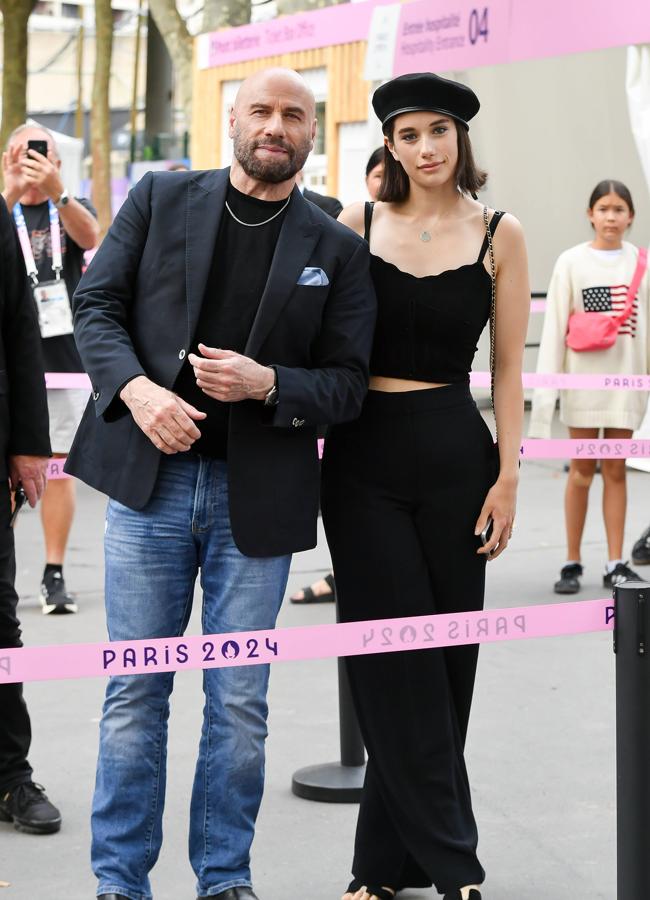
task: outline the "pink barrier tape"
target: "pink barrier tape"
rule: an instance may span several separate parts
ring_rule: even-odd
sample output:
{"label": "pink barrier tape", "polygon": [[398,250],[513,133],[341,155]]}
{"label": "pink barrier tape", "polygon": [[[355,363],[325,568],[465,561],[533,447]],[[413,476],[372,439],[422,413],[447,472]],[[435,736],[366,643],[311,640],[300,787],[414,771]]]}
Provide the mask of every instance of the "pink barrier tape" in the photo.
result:
{"label": "pink barrier tape", "polygon": [[532,300],[530,306],[530,313],[544,313],[546,310],[546,300]]}
{"label": "pink barrier tape", "polygon": [[78,389],[91,390],[91,383],[87,374],[83,373],[60,373],[45,373],[46,387],[52,389]]}
{"label": "pink barrier tape", "polygon": [[[525,459],[614,459],[643,458],[650,457],[650,440],[633,440],[599,439],[593,440],[557,439],[527,439],[522,441],[520,452],[521,457]],[[318,450],[319,458],[323,457],[324,439],[318,439]]]}
{"label": "pink barrier tape", "polygon": [[67,458],[52,458],[48,460],[47,473],[47,479],[57,479],[70,478],[71,476],[64,472],[63,468]]}
{"label": "pink barrier tape", "polygon": [[[523,373],[522,382],[525,388],[581,389],[596,390],[617,390],[650,391],[650,375],[553,373]],[[46,373],[46,386],[51,389],[76,389],[91,390],[90,380],[85,373]],[[490,388],[490,372],[472,372],[470,376],[470,384],[474,387]]]}
{"label": "pink barrier tape", "polygon": [[[650,375],[581,374],[577,373],[522,373],[522,383],[524,388],[539,388],[589,390],[611,390],[650,391]],[[472,387],[490,388],[491,380],[490,372],[471,372],[470,377],[470,383]]]}
{"label": "pink barrier tape", "polygon": [[596,439],[592,440],[570,439],[530,439],[522,441],[521,454],[522,458],[537,459],[547,458],[552,459],[613,459],[642,458],[650,457],[650,440],[638,440]]}
{"label": "pink barrier tape", "polygon": [[445,647],[613,630],[614,607],[610,598],[587,601],[427,616],[393,618],[360,622],[220,634],[87,644],[73,644],[0,650],[0,683],[151,673],[262,664],[273,662],[327,658]]}

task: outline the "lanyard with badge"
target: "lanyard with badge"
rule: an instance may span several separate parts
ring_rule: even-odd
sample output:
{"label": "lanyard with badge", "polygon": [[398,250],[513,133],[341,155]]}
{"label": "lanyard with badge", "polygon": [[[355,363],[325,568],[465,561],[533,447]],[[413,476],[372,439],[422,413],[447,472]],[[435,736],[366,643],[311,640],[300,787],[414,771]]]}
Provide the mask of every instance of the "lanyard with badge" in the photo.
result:
{"label": "lanyard with badge", "polygon": [[37,309],[40,329],[42,339],[73,334],[73,322],[67,287],[61,275],[63,265],[62,260],[60,221],[57,208],[52,201],[48,200],[52,261],[54,280],[39,283],[37,269],[23,211],[19,202],[14,205],[13,213],[28,275],[31,280],[33,294]]}

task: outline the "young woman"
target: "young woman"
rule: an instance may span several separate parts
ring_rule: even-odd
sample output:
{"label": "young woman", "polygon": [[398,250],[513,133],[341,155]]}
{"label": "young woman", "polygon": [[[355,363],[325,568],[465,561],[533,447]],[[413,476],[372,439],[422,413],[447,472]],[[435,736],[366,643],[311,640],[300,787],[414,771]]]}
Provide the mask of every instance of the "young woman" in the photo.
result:
{"label": "young woman", "polygon": [[[556,263],[548,290],[546,311],[538,361],[538,372],[549,373],[647,374],[649,370],[648,320],[650,301],[650,288],[647,271],[642,280],[629,316],[620,325],[615,343],[607,349],[576,352],[567,346],[567,330],[570,316],[577,312],[597,312],[615,315],[623,312],[639,255],[637,249],[622,239],[634,219],[634,206],[629,190],[621,182],[606,180],[597,185],[589,199],[588,216],[594,231],[594,239],[563,252]],[[642,422],[647,402],[647,394],[639,391],[594,391],[570,390],[560,392],[560,420],[569,427],[570,438],[592,440],[601,434],[606,438],[629,439]],[[581,543],[587,510],[589,491],[596,469],[596,460],[571,459],[565,495],[565,515],[568,547],[567,560],[554,587],[556,594],[572,594],[578,592],[583,569],[581,562]],[[624,580],[640,580],[622,559],[626,502],[626,472],[624,459],[602,459],[600,467],[603,480],[603,513],[608,546],[608,557],[603,578],[604,586],[610,588]],[[545,389],[534,393],[530,430],[532,437],[549,437],[557,392]]]}
{"label": "young woman", "polygon": [[[465,86],[429,73],[401,76],[377,89],[372,101],[385,133],[385,169],[378,203],[351,205],[340,218],[370,242],[372,275],[378,296],[378,322],[372,356],[370,390],[359,420],[333,429],[326,443],[323,471],[323,510],[343,621],[478,610],[483,606],[485,563],[505,550],[513,528],[523,412],[521,369],[529,302],[526,254],[521,229],[515,218],[488,210],[472,197],[487,179],[474,163],[467,124],[480,108],[475,94]],[[353,876],[344,900],[388,900],[401,888],[434,885],[449,900],[479,900],[484,873],[476,854],[477,836],[463,754],[477,659],[477,646],[381,654],[348,658],[350,680],[369,758],[356,835]],[[493,269],[496,283],[495,398],[499,451],[469,393],[469,372],[479,337],[489,319],[493,302]],[[483,547],[480,536],[491,519],[491,535]]]}

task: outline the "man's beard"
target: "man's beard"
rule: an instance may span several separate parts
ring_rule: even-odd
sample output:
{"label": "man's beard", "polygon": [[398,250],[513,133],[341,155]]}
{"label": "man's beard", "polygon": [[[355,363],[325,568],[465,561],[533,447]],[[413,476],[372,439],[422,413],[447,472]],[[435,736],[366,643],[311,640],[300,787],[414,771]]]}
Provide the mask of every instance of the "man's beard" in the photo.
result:
{"label": "man's beard", "polygon": [[[307,138],[299,146],[295,147],[279,139],[265,139],[246,141],[242,135],[241,131],[236,125],[233,138],[234,155],[248,176],[259,181],[275,184],[288,180],[301,171],[311,150],[311,140]],[[262,145],[278,146],[285,150],[286,154],[278,155],[277,159],[270,158],[262,160],[255,155],[255,150]]]}

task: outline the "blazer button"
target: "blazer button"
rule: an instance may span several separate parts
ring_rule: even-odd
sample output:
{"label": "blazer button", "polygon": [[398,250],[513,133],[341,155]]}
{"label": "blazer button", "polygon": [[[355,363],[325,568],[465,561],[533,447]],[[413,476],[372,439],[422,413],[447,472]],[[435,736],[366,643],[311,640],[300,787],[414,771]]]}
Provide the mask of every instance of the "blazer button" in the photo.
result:
{"label": "blazer button", "polygon": [[292,421],[292,425],[297,428],[301,427],[305,424],[305,420],[303,419],[294,418]]}
{"label": "blazer button", "polygon": [[98,400],[100,396],[100,392],[96,391],[94,392],[93,393],[93,398],[96,402]]}
{"label": "blazer button", "polygon": [[178,357],[181,361],[182,360],[185,358],[186,353],[185,349],[181,349],[179,352]]}

